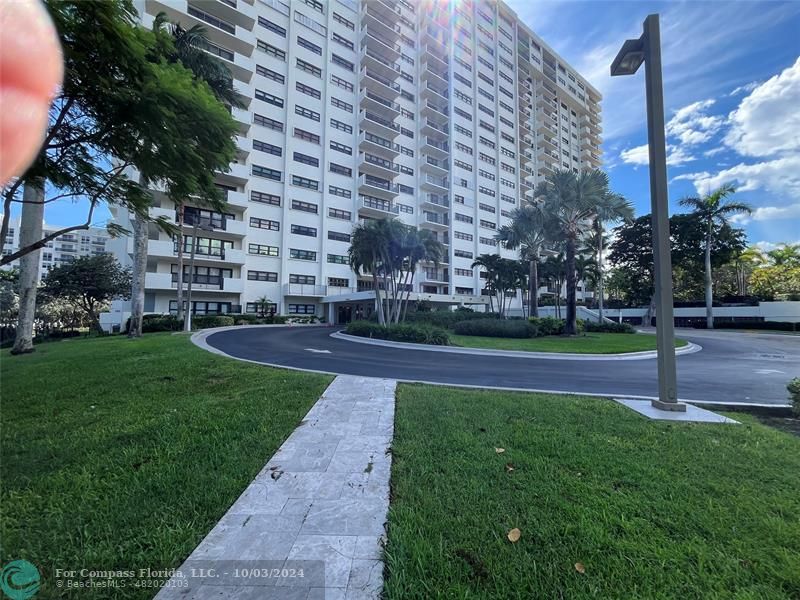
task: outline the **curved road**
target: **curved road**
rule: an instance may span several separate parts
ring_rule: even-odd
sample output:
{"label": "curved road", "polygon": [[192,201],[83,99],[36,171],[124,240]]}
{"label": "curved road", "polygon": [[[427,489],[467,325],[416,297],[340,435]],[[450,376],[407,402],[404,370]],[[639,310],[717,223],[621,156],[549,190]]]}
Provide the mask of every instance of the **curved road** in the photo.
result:
{"label": "curved road", "polygon": [[[613,396],[652,396],[657,393],[656,361],[652,359],[634,360],[561,360],[470,355],[390,348],[331,338],[330,334],[339,329],[331,327],[239,327],[209,334],[205,343],[229,356],[272,365],[336,373],[436,383],[599,394]],[[800,376],[800,337],[715,331],[682,330],[677,335],[702,346],[703,351],[677,357],[680,399],[702,402],[787,404],[785,385],[790,378]]]}

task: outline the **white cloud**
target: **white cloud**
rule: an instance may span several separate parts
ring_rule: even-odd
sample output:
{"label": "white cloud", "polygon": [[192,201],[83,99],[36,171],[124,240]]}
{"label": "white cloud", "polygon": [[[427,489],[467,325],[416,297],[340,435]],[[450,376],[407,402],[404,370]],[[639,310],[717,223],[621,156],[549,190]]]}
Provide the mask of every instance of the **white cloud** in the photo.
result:
{"label": "white cloud", "polygon": [[748,215],[744,214],[735,215],[731,220],[744,225],[754,221],[786,220],[791,219],[800,219],[800,202],[794,204],[780,207],[774,206],[769,206],[759,207],[753,210],[752,214]]}
{"label": "white cloud", "polygon": [[688,180],[693,182],[698,194],[704,194],[726,183],[734,183],[737,187],[737,191],[742,192],[757,190],[764,190],[778,195],[794,198],[800,197],[800,154],[752,164],[741,163],[713,174],[705,171],[677,176],[673,180]]}
{"label": "white cloud", "polygon": [[[640,166],[649,165],[649,152],[648,143],[640,146],[635,147],[624,150],[620,153],[620,159],[625,163]],[[672,166],[678,166],[691,161],[696,160],[696,158],[683,148],[667,144],[667,165]]]}
{"label": "white cloud", "polygon": [[748,93],[753,91],[759,84],[759,82],[753,82],[737,87],[728,94],[729,98],[743,93]]}
{"label": "white cloud", "polygon": [[725,147],[719,146],[721,147],[716,147],[711,149],[704,152],[704,156],[710,158],[719,154],[725,151]]}
{"label": "white cloud", "polygon": [[[758,248],[764,252],[768,252],[784,244],[782,241],[777,243],[768,241],[761,240],[763,241],[758,241],[753,244],[752,245]],[[800,244],[800,240],[797,240],[793,242],[788,242],[785,244],[791,245],[795,245]]]}
{"label": "white cloud", "polygon": [[755,88],[729,116],[731,127],[724,140],[726,144],[743,156],[766,157],[800,151],[800,72],[800,57],[793,65]]}
{"label": "white cloud", "polygon": [[706,111],[716,103],[714,99],[694,102],[677,110],[673,116],[666,124],[666,134],[677,138],[685,145],[694,145],[706,142],[721,128],[725,121],[724,117],[707,115]]}

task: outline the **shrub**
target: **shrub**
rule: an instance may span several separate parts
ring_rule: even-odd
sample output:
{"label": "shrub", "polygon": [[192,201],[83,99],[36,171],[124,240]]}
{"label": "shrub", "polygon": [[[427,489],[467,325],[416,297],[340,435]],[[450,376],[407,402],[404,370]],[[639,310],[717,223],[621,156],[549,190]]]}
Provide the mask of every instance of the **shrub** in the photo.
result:
{"label": "shrub", "polygon": [[234,317],[237,325],[244,324],[257,324],[260,322],[260,318],[255,314],[244,314],[238,315],[238,314]]}
{"label": "shrub", "polygon": [[715,318],[714,327],[719,329],[723,328],[769,330],[800,332],[800,323],[796,322],[762,321],[727,321],[719,318]]}
{"label": "shrub", "polygon": [[200,329],[211,328],[216,327],[231,326],[235,324],[234,317],[232,316],[214,315],[207,315],[205,316],[197,316],[192,318],[192,322],[193,328]]}
{"label": "shrub", "polygon": [[466,335],[488,337],[515,338],[523,338],[536,337],[538,330],[534,324],[521,320],[508,321],[490,318],[488,319],[475,319],[462,321],[455,324],[453,328],[454,332],[459,335]]}
{"label": "shrub", "polygon": [[402,342],[421,343],[436,345],[449,345],[449,337],[447,332],[440,328],[425,324],[411,324],[403,323],[384,326],[367,321],[353,321],[346,327],[346,333],[357,336]]}
{"label": "shrub", "polygon": [[628,333],[632,334],[636,332],[635,328],[627,323],[605,322],[599,323],[592,321],[584,321],[584,331],[589,332],[620,333]]}
{"label": "shrub", "polygon": [[789,392],[791,402],[792,400],[793,411],[796,416],[800,418],[800,378],[793,378],[787,385],[787,389]]}
{"label": "shrub", "polygon": [[564,333],[564,320],[563,320],[547,316],[549,317],[530,317],[529,322],[535,326],[536,326],[539,336],[560,335]]}
{"label": "shrub", "polygon": [[493,313],[483,313],[461,310],[454,311],[444,310],[439,311],[412,313],[407,314],[405,321],[408,323],[427,323],[436,326],[452,329],[455,324],[462,321],[474,319],[497,319],[500,317]]}
{"label": "shrub", "polygon": [[[183,327],[183,320],[179,320],[174,315],[158,314],[145,314],[142,320],[142,332],[147,333],[167,331],[180,331]],[[125,327],[125,332],[129,331],[130,325],[130,318],[128,318]]]}

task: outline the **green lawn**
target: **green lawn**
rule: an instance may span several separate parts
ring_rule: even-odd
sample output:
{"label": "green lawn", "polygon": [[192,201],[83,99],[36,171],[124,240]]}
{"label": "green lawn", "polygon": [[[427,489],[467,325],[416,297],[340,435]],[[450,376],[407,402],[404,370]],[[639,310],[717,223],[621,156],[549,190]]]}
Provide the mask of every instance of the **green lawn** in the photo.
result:
{"label": "green lawn", "polygon": [[[552,336],[519,339],[456,335],[450,334],[451,341],[453,345],[478,348],[563,353],[586,353],[609,354],[652,350],[656,350],[656,336],[648,334],[590,333],[586,333],[574,337]],[[683,340],[675,339],[675,347],[685,346],[687,342]]]}
{"label": "green lawn", "polygon": [[[745,425],[669,424],[649,421],[609,400],[470,390],[403,384],[398,391],[387,559],[387,598],[478,598],[487,599],[578,598],[779,599],[800,598],[800,439],[760,425],[748,416],[736,415]],[[521,529],[521,539],[513,545],[505,536],[513,528]],[[576,562],[585,566],[583,575],[575,569]]]}
{"label": "green lawn", "polygon": [[[44,585],[36,598],[70,597],[108,598],[108,590],[62,592],[49,585],[53,569],[112,569],[165,568],[178,566],[223,514],[308,411],[330,381],[331,377],[262,367],[220,357],[193,346],[185,335],[151,334],[136,342],[121,337],[57,342],[39,345],[34,354],[15,357],[0,355],[2,382],[0,497],[0,564],[23,557],[39,567]],[[113,597],[151,598],[154,590],[115,590]]]}

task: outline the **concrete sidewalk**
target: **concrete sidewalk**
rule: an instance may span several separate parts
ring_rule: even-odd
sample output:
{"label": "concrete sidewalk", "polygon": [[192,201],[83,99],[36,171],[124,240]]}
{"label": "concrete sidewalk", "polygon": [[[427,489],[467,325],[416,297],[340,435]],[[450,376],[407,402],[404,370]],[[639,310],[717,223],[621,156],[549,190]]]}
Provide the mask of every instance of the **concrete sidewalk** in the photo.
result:
{"label": "concrete sidewalk", "polygon": [[395,380],[340,375],[333,381],[302,422],[159,594],[156,599],[282,599],[301,600],[378,599],[383,586],[383,563],[381,559],[389,501],[390,447],[393,435]]}

